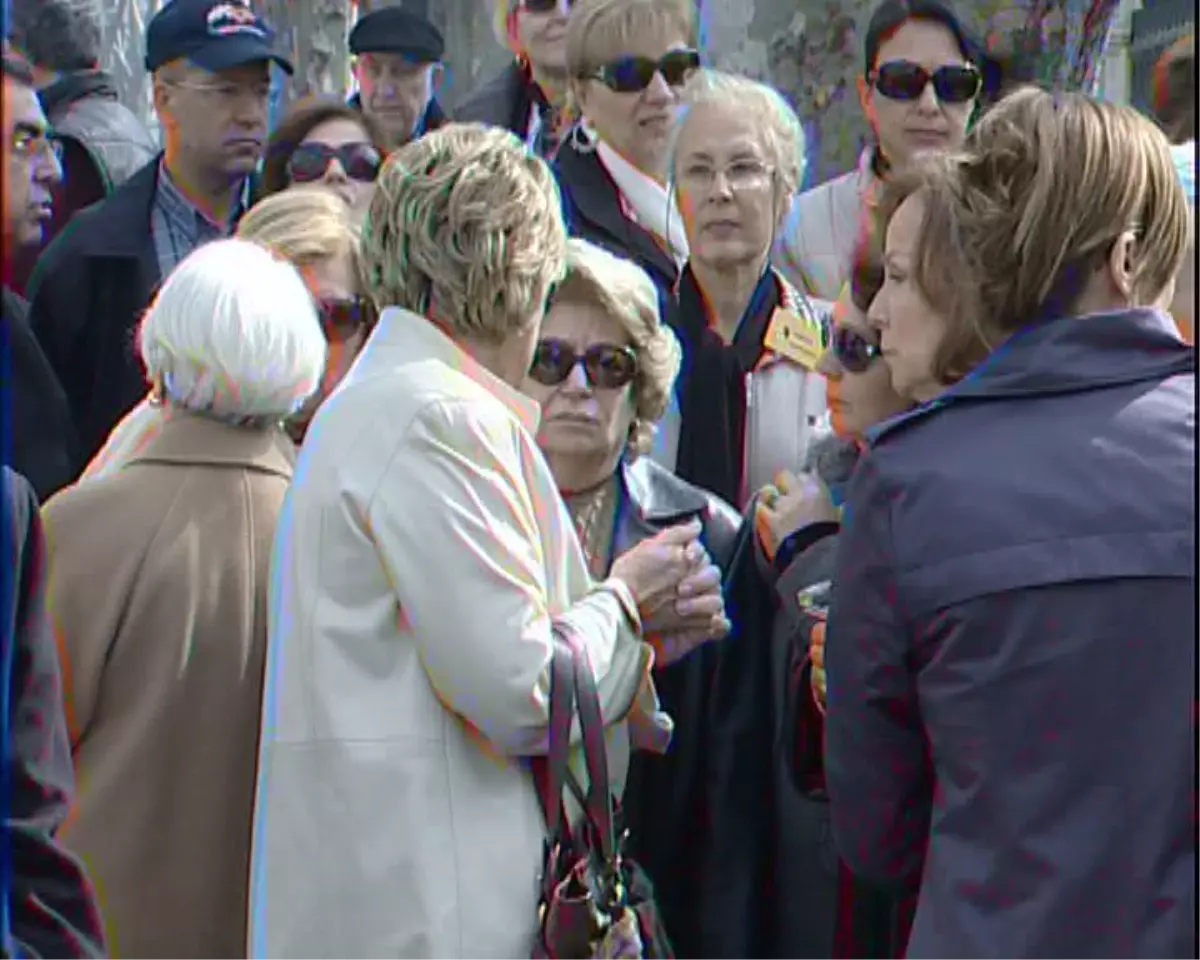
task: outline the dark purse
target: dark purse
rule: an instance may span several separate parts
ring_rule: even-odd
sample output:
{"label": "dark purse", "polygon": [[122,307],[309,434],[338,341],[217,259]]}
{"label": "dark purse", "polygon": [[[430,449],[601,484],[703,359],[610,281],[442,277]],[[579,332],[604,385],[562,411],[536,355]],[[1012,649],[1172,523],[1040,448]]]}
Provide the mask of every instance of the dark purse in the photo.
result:
{"label": "dark purse", "polygon": [[[555,627],[551,675],[549,739],[547,758],[532,758],[531,765],[547,826],[538,908],[538,932],[531,955],[534,960],[587,960],[591,958],[674,958],[661,921],[650,882],[637,864],[622,855],[623,834],[619,836],[615,826],[617,814],[609,785],[605,739],[599,700],[585,652],[568,632]],[[577,709],[588,777],[586,794],[568,766],[571,721]],[[585,813],[579,825],[573,831],[564,810],[563,791],[569,788]]]}

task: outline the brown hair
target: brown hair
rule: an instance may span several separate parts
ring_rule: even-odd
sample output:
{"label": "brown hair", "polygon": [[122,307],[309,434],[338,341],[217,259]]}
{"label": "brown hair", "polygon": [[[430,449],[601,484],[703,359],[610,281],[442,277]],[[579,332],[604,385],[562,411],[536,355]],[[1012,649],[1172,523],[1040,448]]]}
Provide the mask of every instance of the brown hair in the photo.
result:
{"label": "brown hair", "polygon": [[386,140],[375,121],[354,107],[339,100],[318,96],[301,99],[290,107],[269,138],[258,194],[259,199],[285,190],[291,183],[287,168],[294,150],[316,127],[331,120],[345,119],[361,127],[371,142],[382,155],[386,154]]}
{"label": "brown hair", "polygon": [[1195,119],[1197,88],[1194,33],[1188,33],[1170,46],[1161,56],[1155,67],[1152,100],[1156,119],[1172,143],[1182,143],[1196,138],[1196,123]]}
{"label": "brown hair", "polygon": [[932,307],[946,318],[948,329],[937,372],[961,376],[1005,338],[1030,323],[1072,313],[1092,274],[1101,267],[1123,233],[1134,231],[1137,239],[1131,250],[1132,302],[1147,305],[1162,294],[1182,265],[1189,240],[1188,211],[1165,137],[1150,121],[1131,108],[1103,102],[1084,94],[1025,88],[1012,93],[985,114],[967,138],[962,154],[924,157],[887,183],[883,215],[889,220],[902,201],[918,191],[925,201],[912,276]]}
{"label": "brown hair", "polygon": [[[883,285],[883,246],[886,230],[898,209],[910,198],[919,198],[923,205],[910,274],[912,280],[928,304],[946,322],[946,331],[933,359],[933,377],[938,383],[949,384],[961,379],[990,352],[989,342],[974,322],[979,310],[974,286],[970,279],[973,264],[960,238],[954,189],[956,172],[961,158],[939,153],[922,155],[891,173],[883,185],[875,213],[879,223],[860,243],[861,269],[856,257],[856,274],[860,268],[864,273],[860,279],[873,299]],[[873,256],[877,273],[871,275]]]}

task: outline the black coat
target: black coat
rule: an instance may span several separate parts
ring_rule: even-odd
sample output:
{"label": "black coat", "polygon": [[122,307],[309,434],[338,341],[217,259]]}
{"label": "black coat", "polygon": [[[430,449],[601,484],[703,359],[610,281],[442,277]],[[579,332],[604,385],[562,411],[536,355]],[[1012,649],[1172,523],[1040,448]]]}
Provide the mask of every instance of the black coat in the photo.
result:
{"label": "black coat", "polygon": [[0,452],[3,462],[28,479],[39,499],[44,500],[75,479],[74,463],[76,442],[65,395],[28,324],[28,304],[6,287],[1,294],[3,309],[0,330],[0,382],[6,386],[0,394]]}
{"label": "black coat", "polygon": [[464,123],[474,122],[507,129],[524,142],[528,133],[530,109],[533,102],[525,72],[515,61],[497,75],[484,83],[465,98],[452,113],[452,121]]}
{"label": "black coat", "polygon": [[622,470],[622,497],[613,552],[619,555],[668,526],[702,517],[706,548],[725,574],[728,606],[736,629],[730,637],[704,646],[673,665],[655,670],[654,678],[662,706],[676,723],[671,747],[666,755],[634,754],[624,797],[626,824],[630,830],[629,851],[644,868],[654,885],[667,931],[678,957],[762,957],[767,938],[770,898],[766,892],[772,843],[769,791],[772,748],[770,701],[753,693],[761,684],[765,647],[737,628],[739,612],[767,595],[748,550],[743,518],[724,501],[682,480],[644,456]]}
{"label": "black coat", "polygon": [[78,474],[106,440],[114,425],[147,394],[145,374],[134,344],[135,329],[162,277],[149,224],[157,185],[159,159],[155,158],[103,201],[80,212],[43,253],[29,286],[30,324],[65,393],[79,444],[74,470]]}
{"label": "black coat", "polygon": [[566,135],[552,165],[562,194],[564,216],[570,235],[580,237],[637,263],[647,271],[660,293],[660,301],[665,310],[679,275],[678,266],[648,232],[625,216],[618,188],[605,169],[594,151],[582,151],[575,145],[573,135]]}
{"label": "black coat", "polygon": [[45,605],[46,547],[36,499],[26,479],[5,467],[0,469],[4,554],[0,592],[0,736],[9,762],[0,772],[0,814],[4,818],[1,848],[7,855],[0,864],[0,891],[9,909],[0,914],[0,953],[6,956],[41,957],[103,957],[103,930],[93,891],[81,864],[55,841],[54,835],[67,817],[75,784],[56,644]]}

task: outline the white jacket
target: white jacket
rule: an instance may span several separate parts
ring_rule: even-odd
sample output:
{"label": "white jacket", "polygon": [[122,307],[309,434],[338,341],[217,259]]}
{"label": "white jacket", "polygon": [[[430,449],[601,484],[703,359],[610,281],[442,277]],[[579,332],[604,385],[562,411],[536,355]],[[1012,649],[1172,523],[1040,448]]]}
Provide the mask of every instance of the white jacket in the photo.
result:
{"label": "white jacket", "polygon": [[544,751],[552,618],[570,622],[588,649],[609,724],[609,769],[620,786],[627,768],[631,709],[664,749],[670,723],[658,712],[649,678],[650,648],[640,641],[632,599],[623,584],[593,584],[552,475],[534,442],[538,407],[475,363],[426,319],[394,308],[386,311],[351,373],[310,425],[279,528],[273,564],[270,634],[252,863],[250,950],[251,957],[528,957],[534,935],[544,827],[532,781],[519,756]]}

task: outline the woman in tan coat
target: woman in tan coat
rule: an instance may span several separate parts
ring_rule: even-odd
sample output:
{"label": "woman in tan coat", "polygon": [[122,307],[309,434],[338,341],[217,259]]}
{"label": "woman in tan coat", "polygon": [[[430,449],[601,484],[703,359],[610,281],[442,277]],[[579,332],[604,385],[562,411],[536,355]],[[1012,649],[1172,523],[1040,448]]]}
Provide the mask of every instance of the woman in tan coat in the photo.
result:
{"label": "woman in tan coat", "polygon": [[49,607],[62,646],[68,717],[78,777],[77,807],[60,836],[83,859],[96,884],[113,957],[243,957],[246,889],[266,628],[265,602],[271,544],[292,471],[294,449],[280,426],[319,386],[327,350],[312,296],[295,268],[246,240],[224,240],[205,246],[188,257],[167,280],[142,324],[138,344],[163,422],[154,436],[115,471],[61,492],[45,506],[50,575]]}

